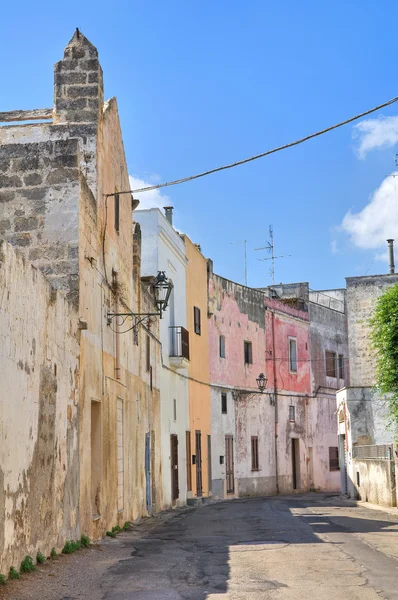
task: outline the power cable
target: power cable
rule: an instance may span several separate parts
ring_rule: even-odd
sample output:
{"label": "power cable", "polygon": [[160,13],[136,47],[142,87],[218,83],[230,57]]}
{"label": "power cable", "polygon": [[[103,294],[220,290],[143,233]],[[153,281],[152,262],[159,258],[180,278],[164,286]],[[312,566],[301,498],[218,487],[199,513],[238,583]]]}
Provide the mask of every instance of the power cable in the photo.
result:
{"label": "power cable", "polygon": [[[132,190],[118,192],[118,194],[131,194],[145,192],[180,184],[187,182],[218,172],[228,169],[233,168],[272,154],[298,145],[355,121],[361,118],[393,104],[398,101],[398,96],[388,101],[348,119],[297,140],[242,160],[206,171],[198,174],[168,182]],[[106,197],[115,196],[115,193],[105,194]]]}

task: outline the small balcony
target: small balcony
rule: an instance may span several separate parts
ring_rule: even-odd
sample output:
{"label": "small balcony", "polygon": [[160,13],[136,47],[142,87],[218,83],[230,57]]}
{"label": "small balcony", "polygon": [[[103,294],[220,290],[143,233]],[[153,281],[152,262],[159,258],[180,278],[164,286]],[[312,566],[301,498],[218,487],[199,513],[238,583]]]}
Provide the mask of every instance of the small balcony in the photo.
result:
{"label": "small balcony", "polygon": [[188,367],[190,358],[189,351],[189,333],[183,326],[172,326],[169,328],[170,332],[170,365],[177,369],[184,369]]}

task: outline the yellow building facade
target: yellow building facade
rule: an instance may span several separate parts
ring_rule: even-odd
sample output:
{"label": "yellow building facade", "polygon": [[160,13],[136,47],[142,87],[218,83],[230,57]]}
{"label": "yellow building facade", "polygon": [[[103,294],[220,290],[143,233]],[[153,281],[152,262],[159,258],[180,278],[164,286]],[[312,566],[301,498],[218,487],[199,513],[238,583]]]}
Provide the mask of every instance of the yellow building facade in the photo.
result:
{"label": "yellow building facade", "polygon": [[208,297],[207,286],[207,260],[196,245],[186,236],[184,238],[187,261],[186,279],[187,291],[187,327],[189,332],[190,346],[190,364],[188,369],[189,383],[189,398],[190,432],[187,432],[187,450],[188,490],[192,492],[192,497],[210,496],[211,490],[211,437],[210,404],[209,353],[208,323],[207,310]]}

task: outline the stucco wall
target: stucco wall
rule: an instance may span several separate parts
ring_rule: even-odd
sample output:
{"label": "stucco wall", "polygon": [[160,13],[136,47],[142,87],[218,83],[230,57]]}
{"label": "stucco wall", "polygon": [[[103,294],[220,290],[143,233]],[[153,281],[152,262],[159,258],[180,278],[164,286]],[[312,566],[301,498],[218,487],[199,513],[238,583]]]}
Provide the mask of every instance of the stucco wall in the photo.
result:
{"label": "stucco wall", "polygon": [[[387,460],[354,460],[354,483],[359,498],[364,501],[385,506],[396,506],[395,474],[394,473],[394,462]],[[358,487],[356,473],[359,473],[359,485]]]}
{"label": "stucco wall", "polygon": [[0,287],[1,291],[0,330],[0,375],[2,392],[0,396],[0,572],[7,573],[11,564],[18,568],[26,553],[35,556],[38,550],[48,556],[53,546],[59,550],[67,539],[80,538],[79,503],[79,397],[78,393],[79,349],[78,313],[62,294],[53,289],[41,273],[5,242],[0,243]]}
{"label": "stucco wall", "polygon": [[[186,504],[187,492],[186,443],[186,431],[190,430],[187,368],[176,368],[170,360],[171,346],[171,326],[181,326],[186,328],[186,267],[185,246],[183,241],[164,216],[158,209],[135,211],[135,220],[140,224],[142,233],[142,250],[141,271],[144,276],[155,276],[160,269],[173,281],[173,290],[168,307],[160,322],[160,341],[162,345],[162,364],[160,384],[160,411],[163,503],[161,508],[169,508],[172,504],[171,467],[171,434],[177,435],[178,443],[178,466],[179,496],[176,505]],[[174,401],[177,409],[174,415]]]}
{"label": "stucco wall", "polygon": [[[199,250],[188,237],[184,235],[187,262],[186,278],[187,292],[186,296],[187,302],[187,327],[190,338],[190,364],[188,369],[189,381],[189,408],[192,454],[195,455],[195,431],[201,431],[202,463],[202,473],[203,495],[209,495],[209,471],[208,438],[211,434],[210,417],[210,388],[209,365],[209,341],[207,311],[208,307],[207,296],[207,261]],[[194,332],[194,306],[199,308],[201,312],[201,335]],[[196,494],[196,465],[192,465],[192,490],[194,497]]]}

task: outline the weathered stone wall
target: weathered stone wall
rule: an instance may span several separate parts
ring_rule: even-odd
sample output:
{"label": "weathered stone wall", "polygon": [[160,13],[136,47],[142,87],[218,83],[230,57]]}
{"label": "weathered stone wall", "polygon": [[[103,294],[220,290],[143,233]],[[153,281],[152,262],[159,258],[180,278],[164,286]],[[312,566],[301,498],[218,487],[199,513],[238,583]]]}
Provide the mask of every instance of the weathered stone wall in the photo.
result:
{"label": "weathered stone wall", "polygon": [[79,497],[78,419],[79,415],[78,391],[79,347],[78,313],[62,294],[53,289],[43,275],[5,242],[0,243],[0,374],[1,384],[0,407],[0,572],[7,573],[11,564],[18,568],[26,553],[35,556],[38,550],[48,556],[53,546],[60,551],[66,539],[80,538]]}
{"label": "weathered stone wall", "polygon": [[347,308],[348,336],[350,367],[350,386],[372,387],[375,382],[375,354],[371,349],[369,337],[370,331],[369,320],[374,309],[377,298],[381,296],[385,290],[394,285],[398,284],[398,274],[392,275],[383,275],[347,278]]}

